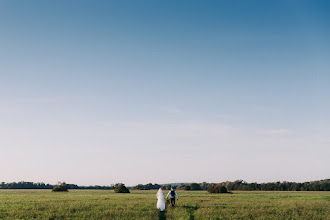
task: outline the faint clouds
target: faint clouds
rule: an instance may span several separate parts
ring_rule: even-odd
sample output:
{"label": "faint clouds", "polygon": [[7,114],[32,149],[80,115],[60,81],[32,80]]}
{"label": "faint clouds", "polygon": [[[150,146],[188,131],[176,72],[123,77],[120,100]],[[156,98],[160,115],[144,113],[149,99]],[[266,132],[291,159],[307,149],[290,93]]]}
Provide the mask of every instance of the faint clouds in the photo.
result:
{"label": "faint clouds", "polygon": [[188,138],[199,138],[222,137],[228,136],[232,133],[232,129],[228,126],[220,124],[216,124],[197,122],[165,123],[167,122],[137,122],[135,123],[127,123],[118,125],[112,128],[112,132],[108,132],[113,136],[121,137],[150,138]]}
{"label": "faint clouds", "polygon": [[277,136],[292,136],[293,134],[293,132],[287,129],[275,129],[273,130],[267,130],[262,132],[263,134]]}

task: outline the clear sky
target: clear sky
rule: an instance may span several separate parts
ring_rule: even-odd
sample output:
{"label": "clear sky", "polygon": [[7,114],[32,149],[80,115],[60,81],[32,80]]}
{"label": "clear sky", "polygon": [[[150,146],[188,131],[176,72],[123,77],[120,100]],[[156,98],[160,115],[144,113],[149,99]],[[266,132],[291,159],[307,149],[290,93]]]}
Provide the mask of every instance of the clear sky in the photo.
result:
{"label": "clear sky", "polygon": [[251,182],[292,181],[306,181],[330,178],[330,1],[275,0],[271,1],[218,1],[170,0],[66,1],[23,1],[1,0],[0,5],[0,182],[27,181],[54,183],[61,181],[83,185],[106,185],[121,182],[131,186],[139,183],[198,182],[220,182],[241,179]]}

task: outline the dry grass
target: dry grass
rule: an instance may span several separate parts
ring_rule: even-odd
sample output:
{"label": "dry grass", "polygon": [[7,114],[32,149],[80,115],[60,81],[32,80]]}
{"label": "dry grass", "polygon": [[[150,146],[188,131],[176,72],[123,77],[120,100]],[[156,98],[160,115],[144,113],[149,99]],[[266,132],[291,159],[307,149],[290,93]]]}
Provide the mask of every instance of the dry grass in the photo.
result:
{"label": "dry grass", "polygon": [[330,201],[330,192],[234,192],[234,194],[209,194],[206,192],[192,192],[178,191],[179,199],[175,208],[168,206],[163,213],[156,209],[156,191],[133,191],[129,194],[117,194],[112,191],[102,190],[72,190],[69,192],[52,192],[49,190],[0,190],[0,219],[31,219],[35,218],[40,219],[329,219]]}

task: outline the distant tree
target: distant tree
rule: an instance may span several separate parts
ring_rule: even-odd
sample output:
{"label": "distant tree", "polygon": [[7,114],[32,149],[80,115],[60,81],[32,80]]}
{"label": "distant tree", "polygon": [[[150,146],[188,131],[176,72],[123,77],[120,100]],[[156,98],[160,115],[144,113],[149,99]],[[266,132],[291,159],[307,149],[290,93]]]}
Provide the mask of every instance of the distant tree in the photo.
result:
{"label": "distant tree", "polygon": [[225,186],[221,186],[220,189],[220,193],[228,193],[227,188]]}
{"label": "distant tree", "polygon": [[171,185],[166,185],[166,190],[170,190],[171,189]]}
{"label": "distant tree", "polygon": [[190,184],[191,190],[196,190],[194,191],[198,190],[202,190],[201,186],[199,184],[195,183],[192,183]]}
{"label": "distant tree", "polygon": [[210,185],[208,189],[206,190],[210,193],[214,193],[214,185]]}
{"label": "distant tree", "polygon": [[185,190],[185,188],[186,184],[178,184],[180,185],[176,186],[176,190]]}
{"label": "distant tree", "polygon": [[130,193],[130,191],[128,190],[124,184],[120,183],[118,184],[116,184],[114,191],[117,193]]}
{"label": "distant tree", "polygon": [[157,184],[153,184],[149,183],[145,185],[139,184],[133,187],[132,189],[146,190],[157,189],[161,188],[161,185]]}
{"label": "distant tree", "polygon": [[209,183],[204,182],[200,184],[200,185],[202,189],[203,190],[207,190],[210,185]]}
{"label": "distant tree", "polygon": [[68,192],[67,184],[64,182],[62,183],[60,183],[53,188],[52,191],[55,192]]}
{"label": "distant tree", "polygon": [[184,188],[184,190],[188,190],[187,191],[191,190],[191,186],[190,185],[186,185]]}

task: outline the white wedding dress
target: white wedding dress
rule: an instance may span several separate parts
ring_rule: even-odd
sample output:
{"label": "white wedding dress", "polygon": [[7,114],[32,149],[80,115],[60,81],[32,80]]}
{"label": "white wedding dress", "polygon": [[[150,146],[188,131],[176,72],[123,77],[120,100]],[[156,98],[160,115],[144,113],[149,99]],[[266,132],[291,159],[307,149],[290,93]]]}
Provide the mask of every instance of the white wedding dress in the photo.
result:
{"label": "white wedding dress", "polygon": [[157,207],[159,209],[161,210],[159,211],[164,211],[165,209],[165,205],[164,194],[161,188],[160,187],[156,195],[158,201],[157,202],[156,208]]}

